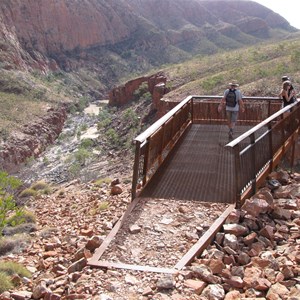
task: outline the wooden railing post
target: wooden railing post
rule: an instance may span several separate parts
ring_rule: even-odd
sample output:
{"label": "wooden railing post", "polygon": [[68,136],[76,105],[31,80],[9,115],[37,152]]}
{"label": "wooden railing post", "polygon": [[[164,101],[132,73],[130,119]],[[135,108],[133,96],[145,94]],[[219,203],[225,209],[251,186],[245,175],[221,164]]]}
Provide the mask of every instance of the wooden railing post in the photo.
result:
{"label": "wooden railing post", "polygon": [[254,131],[250,136],[251,152],[251,159],[253,163],[251,165],[251,169],[252,187],[252,193],[254,194],[256,191],[256,168],[257,170],[256,161],[256,151],[255,140],[255,136]]}
{"label": "wooden railing post", "polygon": [[237,144],[233,149],[234,158],[235,170],[235,177],[234,175],[235,183],[235,194],[236,200],[235,198],[236,204],[236,208],[238,208],[238,210],[241,206],[241,173],[242,175],[241,168],[240,153],[239,144]]}
{"label": "wooden railing post", "polygon": [[191,122],[194,123],[194,109],[193,111],[194,103],[194,98],[191,99],[191,104],[189,105],[191,105],[190,109],[191,117]]}
{"label": "wooden railing post", "polygon": [[135,153],[135,157],[133,171],[132,187],[131,196],[132,194],[132,199],[133,201],[136,197],[137,186],[138,182],[139,174],[140,153],[140,147],[141,143],[139,141],[135,141],[136,148]]}
{"label": "wooden railing post", "polygon": [[150,143],[149,138],[146,145],[144,157],[143,172],[143,187],[146,184],[147,180],[148,164],[149,159]]}
{"label": "wooden railing post", "polygon": [[272,134],[273,136],[272,124],[270,121],[268,124],[268,132],[269,130],[268,134],[269,140],[268,138],[269,142],[269,154],[270,166],[270,170],[272,170],[272,172],[274,167],[273,164],[273,158],[274,154],[273,147],[273,141]]}

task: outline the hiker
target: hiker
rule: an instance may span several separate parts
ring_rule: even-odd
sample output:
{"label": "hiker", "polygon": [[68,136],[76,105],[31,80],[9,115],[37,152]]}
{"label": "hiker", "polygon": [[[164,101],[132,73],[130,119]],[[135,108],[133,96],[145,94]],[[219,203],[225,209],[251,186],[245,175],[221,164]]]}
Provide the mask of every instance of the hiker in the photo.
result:
{"label": "hiker", "polygon": [[284,81],[283,80],[282,86],[281,93],[280,91],[279,97],[283,99],[283,107],[289,105],[294,102],[296,98],[295,97],[295,91],[296,90],[292,89],[292,83],[288,80]]}
{"label": "hiker", "polygon": [[226,116],[228,123],[229,132],[228,133],[229,138],[232,139],[233,137],[233,131],[237,120],[240,107],[242,112],[246,111],[245,110],[244,104],[242,98],[242,94],[240,90],[238,89],[239,85],[237,82],[233,81],[229,84],[229,88],[225,90],[223,97],[221,101],[221,106],[226,106]]}
{"label": "hiker", "polygon": [[[296,93],[294,88],[291,82],[289,77],[285,75],[286,76],[282,76],[282,87],[279,97],[283,99],[283,107],[295,102],[296,100]],[[286,95],[284,91],[288,91]],[[287,82],[285,85],[283,84],[286,82]],[[289,99],[291,100],[288,100]]]}

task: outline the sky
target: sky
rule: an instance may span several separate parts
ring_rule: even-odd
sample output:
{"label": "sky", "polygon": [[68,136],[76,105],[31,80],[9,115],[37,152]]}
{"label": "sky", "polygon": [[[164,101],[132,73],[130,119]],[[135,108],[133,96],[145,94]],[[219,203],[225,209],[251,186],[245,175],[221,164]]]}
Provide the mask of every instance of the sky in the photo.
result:
{"label": "sky", "polygon": [[254,1],[261,4],[284,17],[292,26],[300,30],[299,4],[299,0],[252,0]]}

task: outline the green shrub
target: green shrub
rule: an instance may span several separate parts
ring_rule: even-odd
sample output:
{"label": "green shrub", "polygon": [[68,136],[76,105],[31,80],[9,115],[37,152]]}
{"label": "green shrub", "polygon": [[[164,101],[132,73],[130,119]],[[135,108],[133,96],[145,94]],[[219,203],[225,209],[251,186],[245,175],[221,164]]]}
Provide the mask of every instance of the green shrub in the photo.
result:
{"label": "green shrub", "polygon": [[88,149],[93,147],[94,143],[92,139],[86,138],[87,139],[82,139],[79,147],[81,148]]}
{"label": "green shrub", "polygon": [[88,106],[89,100],[88,98],[84,97],[83,97],[77,102],[79,103],[76,103],[78,113],[79,112],[83,112],[86,107]]}
{"label": "green shrub", "polygon": [[291,63],[294,64],[299,65],[300,61],[300,50],[294,50],[293,52],[292,50],[291,57]]}
{"label": "green shrub", "polygon": [[85,149],[81,148],[79,148],[78,151],[77,150],[74,154],[75,161],[79,164],[82,165],[84,165],[86,161],[90,156],[91,155],[89,151]]}
{"label": "green shrub", "polygon": [[9,276],[7,274],[0,272],[0,293],[2,293],[9,290],[13,288],[13,285],[11,281]]}
{"label": "green shrub", "polygon": [[81,165],[77,162],[75,162],[71,164],[68,169],[69,174],[72,178],[76,178],[79,174],[81,169]]}
{"label": "green shrub", "polygon": [[13,251],[16,247],[18,243],[14,238],[0,238],[0,256],[1,256]]}
{"label": "green shrub", "polygon": [[0,261],[0,273],[4,273],[10,276],[17,274],[18,275],[21,277],[31,277],[31,274],[29,270],[27,269],[22,265],[15,262],[9,261]]}
{"label": "green shrub", "polygon": [[109,143],[113,146],[118,146],[120,142],[119,139],[119,137],[116,131],[112,128],[111,128],[107,130],[105,136],[106,134],[106,137]]}
{"label": "green shrub", "polygon": [[[30,188],[31,189],[39,193],[40,194],[50,194],[51,192],[52,191],[50,186],[44,181],[38,181],[34,183],[33,183]],[[34,196],[33,194],[32,196]]]}
{"label": "green shrub", "polygon": [[86,131],[88,129],[88,125],[85,123],[80,125],[78,130],[82,131]]}
{"label": "green shrub", "polygon": [[31,277],[31,273],[22,265],[14,262],[8,262],[0,261],[0,293],[2,293],[11,289],[18,284],[12,282],[12,275],[16,274],[21,277]]}
{"label": "green shrub", "polygon": [[44,158],[43,156],[43,163],[46,165],[50,164],[49,163],[49,159],[45,156]]}
{"label": "green shrub", "polygon": [[66,190],[63,189],[59,190],[58,195],[60,196],[64,196],[65,195],[65,191]]}
{"label": "green shrub", "polygon": [[100,203],[98,207],[98,210],[101,211],[106,210],[109,206],[109,202],[105,201],[101,203]]}
{"label": "green shrub", "polygon": [[48,184],[46,182],[42,181],[38,181],[36,182],[31,185],[31,189],[32,189],[36,191],[40,190],[44,190],[44,189],[48,188]]}
{"label": "green shrub", "polygon": [[24,190],[20,193],[19,197],[24,198],[29,197],[33,197],[37,195],[37,191],[31,188],[28,188]]}
{"label": "green shrub", "polygon": [[127,108],[129,109],[126,109],[123,115],[123,117],[122,122],[128,126],[129,125],[131,127],[137,127],[139,123],[139,118],[135,111],[132,110],[132,108]]}
{"label": "green shrub", "polygon": [[108,209],[109,205],[109,202],[107,201],[105,201],[101,203],[96,207],[91,208],[90,213],[91,215],[95,215],[107,209]]}
{"label": "green shrub", "polygon": [[103,109],[99,111],[98,117],[99,121],[97,125],[98,129],[99,131],[99,129],[108,127],[111,124],[112,120],[112,116],[108,109]]}
{"label": "green shrub", "polygon": [[21,181],[13,176],[9,176],[6,172],[0,171],[0,231],[1,233],[3,228],[7,223],[7,219],[9,214],[14,211],[18,211],[18,208],[13,197],[13,192],[21,185]]}
{"label": "green shrub", "polygon": [[7,128],[3,128],[1,129],[0,130],[0,137],[4,140],[2,141],[6,141],[8,139],[9,135],[9,130],[8,132]]}
{"label": "green shrub", "polygon": [[224,80],[223,76],[221,75],[215,75],[217,76],[213,76],[207,79],[202,82],[202,87],[205,91],[209,92],[210,91],[218,85],[223,84]]}
{"label": "green shrub", "polygon": [[150,92],[145,92],[147,93],[143,94],[142,98],[149,104],[152,102],[152,96]]}
{"label": "green shrub", "polygon": [[52,193],[52,190],[49,186],[47,187],[41,191],[42,194],[49,195]]}
{"label": "green shrub", "polygon": [[12,217],[8,218],[7,223],[7,224],[11,226],[16,226],[25,223],[36,223],[36,218],[34,214],[32,212],[24,210],[20,210],[16,212]]}
{"label": "green shrub", "polygon": [[28,166],[32,164],[35,160],[35,158],[33,155],[29,157],[24,161],[26,162],[24,162],[26,166]]}
{"label": "green shrub", "polygon": [[148,82],[147,84],[147,82],[143,82],[139,87],[138,89],[134,91],[133,95],[135,100],[139,100],[145,93],[149,92]]}
{"label": "green shrub", "polygon": [[101,179],[97,179],[94,183],[95,186],[102,186],[103,183],[108,184],[112,181],[111,180],[110,178],[99,178]]}

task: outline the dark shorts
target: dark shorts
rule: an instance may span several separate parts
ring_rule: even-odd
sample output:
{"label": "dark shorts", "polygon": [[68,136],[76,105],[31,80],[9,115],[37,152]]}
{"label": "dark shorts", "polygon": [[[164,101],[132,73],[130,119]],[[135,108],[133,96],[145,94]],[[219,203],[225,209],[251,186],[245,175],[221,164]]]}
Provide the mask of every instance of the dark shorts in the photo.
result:
{"label": "dark shorts", "polygon": [[226,110],[226,116],[228,121],[235,123],[237,121],[238,115],[238,111],[230,111]]}

